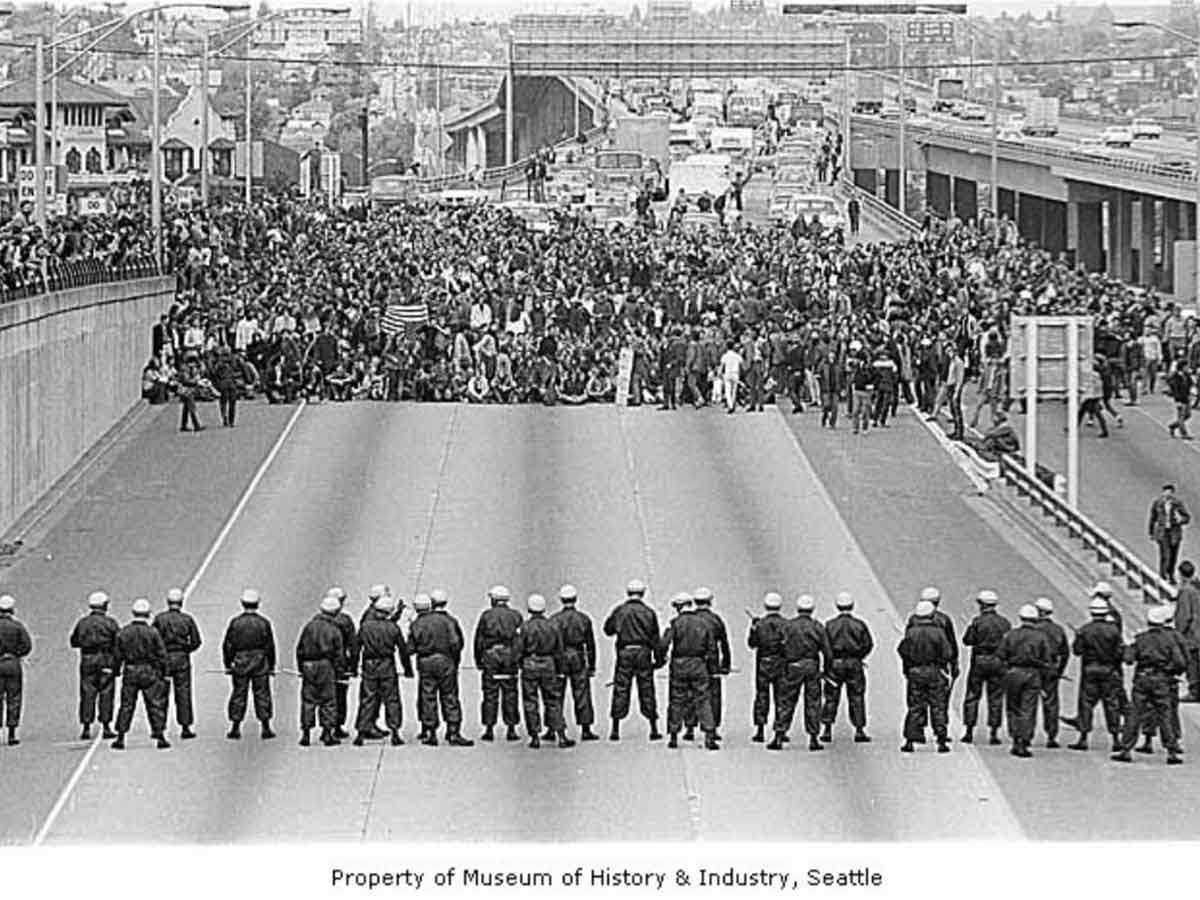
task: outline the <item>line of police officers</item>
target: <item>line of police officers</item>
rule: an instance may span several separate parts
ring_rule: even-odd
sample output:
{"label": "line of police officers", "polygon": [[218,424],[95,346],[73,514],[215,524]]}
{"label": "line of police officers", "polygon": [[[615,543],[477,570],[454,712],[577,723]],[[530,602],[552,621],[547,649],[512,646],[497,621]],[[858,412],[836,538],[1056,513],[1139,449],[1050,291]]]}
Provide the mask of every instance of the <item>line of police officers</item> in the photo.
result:
{"label": "line of police officers", "polygon": [[[279,671],[301,679],[300,744],[307,747],[318,723],[321,743],[331,747],[347,737],[349,681],[360,676],[355,745],[390,737],[391,745],[403,745],[399,673],[417,678],[421,744],[435,746],[441,720],[450,746],[473,746],[463,735],[458,678],[466,640],[442,590],[415,595],[412,614],[386,585],[375,585],[357,627],[345,610],[346,592],[330,588],[296,642],[296,670],[277,668],[275,637],[254,589],[242,592],[242,613],[229,622],[222,645],[223,673],[231,677],[227,738],[239,739],[251,694],[264,739],[274,738],[271,679]],[[1080,732],[1071,749],[1086,750],[1097,703],[1103,707],[1114,760],[1127,761],[1140,733],[1146,740],[1137,750],[1152,753],[1151,738],[1159,732],[1170,765],[1181,763],[1178,680],[1187,667],[1182,637],[1172,628],[1169,605],[1148,611],[1149,628],[1127,645],[1109,586],[1101,581],[1092,591],[1090,618],[1069,643],[1046,597],[1020,608],[1018,628],[997,612],[998,598],[990,589],[977,594],[978,611],[961,640],[971,650],[963,710],[964,743],[973,743],[980,702],[986,694],[989,743],[997,745],[1005,707],[1014,757],[1029,758],[1040,704],[1047,748],[1058,748],[1059,690],[1071,653],[1081,658],[1076,717],[1062,719]],[[526,617],[511,608],[508,588],[494,586],[474,632],[473,659],[481,675],[483,741],[493,741],[501,717],[509,740],[519,740],[518,688],[531,748],[548,739],[570,748],[563,708],[569,690],[582,741],[597,740],[590,684],[597,665],[592,620],[577,608],[577,589],[567,584],[558,593],[563,608],[548,617],[543,595],[529,595]],[[183,739],[195,738],[190,656],[202,645],[198,626],[183,608],[184,593],[173,588],[156,618],[147,599],[134,600],[132,621],[122,628],[108,613],[109,597],[96,591],[69,639],[79,653],[79,721],[86,741],[97,718],[114,749],[122,749],[140,696],[158,748],[169,748],[165,733],[171,695]],[[702,731],[706,749],[719,749],[722,702],[721,679],[733,672],[727,630],[706,587],[673,596],[676,618],[661,632],[656,612],[645,603],[646,584],[634,579],[602,627],[616,645],[609,739],[618,740],[635,684],[641,713],[650,723],[650,740],[660,740],[654,670],[668,666],[667,730],[670,748]],[[813,752],[830,740],[844,688],[855,742],[866,742],[866,662],[875,642],[846,592],[836,596],[837,616],[819,623],[811,594],[798,597],[796,617],[783,617],[781,595],[771,592],[763,598],[764,615],[752,616],[747,645],[755,651],[754,742],[761,742],[774,704],[773,736],[766,749],[782,750],[803,697],[803,723]],[[959,646],[951,618],[939,609],[940,591],[925,588],[897,648],[908,687],[902,752],[913,752],[931,724],[939,752],[949,752],[948,709],[954,682],[959,678]],[[14,618],[15,600],[0,596],[0,724],[7,724],[9,745],[17,745],[22,701],[21,661],[33,648],[27,630]],[[1135,666],[1131,698],[1124,690],[1123,666]],[[112,728],[118,680],[121,700]],[[377,727],[381,708],[387,730]]]}

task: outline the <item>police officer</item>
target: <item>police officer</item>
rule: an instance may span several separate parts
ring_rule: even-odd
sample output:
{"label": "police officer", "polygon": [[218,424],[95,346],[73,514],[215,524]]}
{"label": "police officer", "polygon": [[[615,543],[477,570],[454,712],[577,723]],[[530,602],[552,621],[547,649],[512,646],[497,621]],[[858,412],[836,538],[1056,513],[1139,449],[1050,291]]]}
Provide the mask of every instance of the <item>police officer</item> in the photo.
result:
{"label": "police officer", "polygon": [[821,716],[823,727],[821,738],[823,742],[832,742],[832,726],[836,719],[843,685],[846,691],[849,717],[855,731],[854,741],[860,743],[871,742],[865,730],[866,719],[865,704],[866,681],[865,661],[874,648],[873,638],[866,623],[853,615],[854,603],[850,593],[843,592],[838,594],[834,604],[839,613],[823,625],[829,640],[832,657],[828,675],[824,685],[824,705]]}
{"label": "police officer", "polygon": [[987,722],[990,745],[1001,745],[999,730],[1003,724],[1004,668],[996,653],[1004,637],[1012,628],[1011,621],[997,612],[998,597],[994,591],[987,589],[980,591],[976,599],[980,612],[969,624],[963,635],[963,645],[971,648],[963,710],[964,734],[962,739],[964,743],[973,743],[974,729],[977,722],[979,705],[986,687],[987,707]]}
{"label": "police officer", "polygon": [[88,603],[90,612],[76,623],[69,640],[70,647],[80,650],[79,688],[79,720],[82,726],[80,740],[89,740],[91,725],[97,718],[97,705],[105,741],[117,738],[111,727],[114,710],[116,675],[116,641],[120,628],[116,620],[108,615],[109,598],[103,591],[96,591],[89,596]]}
{"label": "police officer", "polygon": [[1008,632],[1002,640],[997,653],[1006,670],[1004,678],[1010,737],[1012,741],[1011,755],[1021,758],[1032,757],[1029,747],[1035,731],[1038,701],[1042,693],[1046,673],[1057,671],[1056,652],[1047,633],[1039,623],[1040,616],[1036,605],[1026,604],[1019,609],[1020,626]]}
{"label": "police officer", "polygon": [[412,623],[409,636],[409,650],[417,658],[418,690],[419,694],[418,705],[422,728],[420,742],[429,746],[437,746],[438,704],[447,724],[446,739],[451,746],[470,747],[475,743],[461,736],[462,713],[459,698],[458,669],[463,648],[463,638],[456,621],[445,610],[434,611],[432,595],[422,593],[413,598],[413,604],[417,614]]}
{"label": "police officer", "polygon": [[[948,711],[949,675],[956,656],[945,629],[935,616],[938,611],[931,600],[923,599],[917,604],[905,634],[898,647],[903,673],[907,680],[907,710],[904,726],[904,741],[901,752],[914,753],[914,743],[922,741],[927,721],[932,724],[939,753],[949,752],[947,715]],[[930,588],[921,595],[928,598]]]}
{"label": "police officer", "polygon": [[270,622],[258,612],[261,601],[259,591],[246,588],[239,599],[244,612],[229,621],[222,643],[222,656],[224,669],[231,677],[231,690],[227,712],[231,726],[226,738],[238,740],[241,736],[241,723],[247,712],[247,695],[252,689],[256,716],[261,724],[262,740],[276,737],[271,727],[273,704],[270,680],[276,669],[276,646]]}
{"label": "police officer", "polygon": [[[359,630],[371,618],[379,600],[386,596],[391,598],[391,608],[390,619],[400,627],[402,638],[407,649],[407,624],[404,620],[404,614],[408,612],[403,599],[392,596],[390,587],[385,584],[371,585],[368,591],[368,603],[359,620]],[[365,739],[376,740],[387,737],[387,733],[378,728],[377,716],[368,723],[364,732],[361,723],[361,716],[357,717],[356,728]],[[362,688],[360,684],[360,697]]]}
{"label": "police officer", "polygon": [[1059,692],[1060,682],[1070,658],[1070,646],[1064,629],[1052,620],[1054,608],[1052,601],[1045,597],[1040,597],[1034,602],[1039,614],[1038,625],[1047,634],[1053,653],[1053,667],[1044,673],[1041,697],[1043,724],[1047,737],[1046,748],[1056,750],[1059,746],[1057,739],[1059,724],[1060,697]]}
{"label": "police officer", "polygon": [[633,579],[626,586],[626,601],[614,608],[604,623],[604,634],[616,638],[616,660],[610,714],[612,722],[610,740],[620,740],[620,723],[629,713],[631,689],[636,679],[641,714],[650,722],[650,740],[660,740],[662,735],[658,728],[657,706],[654,679],[660,635],[657,613],[644,602],[646,586],[641,580]]}
{"label": "police officer", "polygon": [[527,598],[528,619],[523,622],[513,644],[512,655],[520,673],[521,689],[526,726],[530,738],[529,747],[535,749],[541,747],[539,697],[549,732],[558,737],[558,746],[565,749],[575,746],[575,741],[567,738],[562,711],[562,694],[563,646],[561,632],[545,617],[546,601],[543,595],[534,593]]}
{"label": "police officer", "polygon": [[300,746],[309,746],[311,729],[319,722],[321,727],[320,741],[325,747],[341,744],[336,734],[337,711],[335,686],[345,658],[345,650],[342,631],[336,620],[342,606],[334,595],[327,595],[321,601],[318,614],[305,625],[300,634],[296,648],[297,669],[301,675]]}
{"label": "police officer", "polygon": [[774,697],[775,715],[778,720],[781,701],[783,666],[782,658],[786,624],[781,614],[782,598],[778,593],[770,592],[763,597],[764,616],[752,618],[748,636],[748,647],[756,652],[755,669],[755,698],[753,706],[753,721],[756,728],[752,741],[759,743],[764,742],[764,729],[771,712],[772,693]]}
{"label": "police officer", "polygon": [[1147,614],[1149,629],[1138,634],[1125,653],[1126,662],[1135,665],[1131,701],[1131,713],[1125,722],[1120,749],[1110,757],[1115,761],[1132,762],[1130,752],[1144,723],[1151,718],[1157,722],[1169,766],[1182,764],[1179,736],[1172,710],[1172,690],[1178,695],[1177,678],[1186,672],[1187,661],[1180,643],[1170,631],[1172,612],[1168,605],[1153,607]]}
{"label": "police officer", "polygon": [[[951,657],[947,669],[950,680],[944,693],[940,691],[934,691],[940,702],[943,697],[945,708],[940,713],[942,718],[948,721],[950,697],[954,681],[958,678],[960,673],[959,658],[959,649],[953,622],[949,615],[940,609],[941,593],[937,587],[930,586],[923,589],[920,596],[921,600],[931,603],[934,609],[931,619],[944,633],[951,649]],[[925,743],[924,728],[920,733],[913,738],[915,743]],[[906,627],[912,627],[915,623],[917,616],[910,617]]]}
{"label": "police officer", "polygon": [[348,697],[350,680],[357,676],[359,652],[357,630],[353,620],[345,611],[346,593],[341,587],[331,587],[328,592],[338,603],[338,613],[332,617],[342,635],[343,647],[343,657],[335,664],[335,720],[334,737],[340,740],[346,740],[349,736],[345,729],[348,718]]}
{"label": "police officer", "polygon": [[143,700],[153,739],[159,749],[168,749],[170,745],[165,738],[167,711],[167,652],[162,636],[150,625],[151,605],[146,598],[137,598],[132,605],[133,620],[118,632],[116,644],[116,673],[122,677],[120,704],[116,724],[117,734],[111,745],[114,750],[125,750],[125,736],[129,729],[135,712],[139,693]]}
{"label": "police officer", "polygon": [[[727,629],[722,618],[712,610],[713,592],[708,587],[699,587],[692,594],[696,617],[707,624],[713,632],[714,642],[714,656],[709,661],[710,680],[709,685],[709,697],[713,712],[714,736],[718,741],[722,739],[719,731],[723,716],[722,678],[728,675],[732,669],[731,655]],[[694,728],[698,721],[698,711],[688,708],[685,712],[685,740],[694,740]]]}
{"label": "police officer", "polygon": [[592,729],[595,719],[591,690],[591,680],[596,670],[596,648],[592,622],[589,616],[576,608],[579,593],[573,585],[568,584],[561,587],[559,597],[562,608],[549,619],[562,634],[565,684],[570,688],[573,701],[575,721],[581,728],[581,741],[595,741],[600,738]]}
{"label": "police officer", "polygon": [[361,621],[358,636],[361,659],[361,680],[354,746],[362,746],[366,739],[373,739],[380,706],[384,709],[386,723],[391,734],[391,746],[400,746],[404,743],[400,734],[403,721],[402,705],[396,666],[396,655],[398,651],[405,678],[414,678],[409,650],[399,626],[393,619],[397,606],[397,600],[388,593],[381,592]]}
{"label": "police officer", "polygon": [[692,595],[680,592],[671,600],[677,614],[663,634],[659,648],[659,658],[669,658],[669,668],[667,726],[670,749],[678,748],[678,737],[686,713],[694,711],[705,737],[705,748],[711,750],[719,749],[715,732],[716,728],[712,705],[709,695],[711,677],[710,670],[712,660],[716,657],[715,636],[711,626],[696,614]]}
{"label": "police officer", "polygon": [[496,585],[487,592],[492,607],[481,614],[475,629],[473,644],[474,663],[481,674],[482,701],[481,717],[484,728],[481,740],[490,742],[494,740],[494,730],[501,707],[504,722],[507,727],[507,741],[519,740],[517,726],[520,720],[518,701],[518,662],[514,655],[514,642],[523,620],[519,612],[508,607],[512,594],[504,585]]}
{"label": "police officer", "polygon": [[181,728],[181,739],[191,739],[196,736],[192,728],[195,722],[192,699],[192,670],[190,656],[201,646],[202,640],[197,624],[191,615],[183,611],[184,594],[180,588],[172,588],[166,594],[167,610],[159,613],[153,621],[153,626],[163,639],[167,654],[165,693],[164,701],[168,703],[173,688],[177,722]]}
{"label": "police officer", "polygon": [[2,595],[0,599],[0,725],[7,725],[7,742],[10,747],[19,745],[18,730],[21,719],[23,694],[22,661],[32,650],[32,643],[28,631],[14,616],[16,603],[12,595]]}
{"label": "police officer", "polygon": [[766,749],[782,751],[785,738],[791,726],[796,707],[802,695],[804,704],[804,727],[809,736],[809,751],[818,751],[824,749],[818,737],[820,729],[822,684],[830,670],[832,653],[827,635],[823,626],[813,618],[815,599],[810,595],[801,595],[797,600],[797,616],[785,622],[782,650],[782,686],[777,704],[774,738]]}
{"label": "police officer", "polygon": [[1092,729],[1094,710],[1097,703],[1102,703],[1106,727],[1112,737],[1112,753],[1120,753],[1121,707],[1121,696],[1123,692],[1124,645],[1121,630],[1109,617],[1110,609],[1108,602],[1101,596],[1094,596],[1089,605],[1091,621],[1077,630],[1071,651],[1080,658],[1080,677],[1077,696],[1077,715],[1074,726],[1080,731],[1077,741],[1067,746],[1074,750],[1088,750],[1088,735]]}

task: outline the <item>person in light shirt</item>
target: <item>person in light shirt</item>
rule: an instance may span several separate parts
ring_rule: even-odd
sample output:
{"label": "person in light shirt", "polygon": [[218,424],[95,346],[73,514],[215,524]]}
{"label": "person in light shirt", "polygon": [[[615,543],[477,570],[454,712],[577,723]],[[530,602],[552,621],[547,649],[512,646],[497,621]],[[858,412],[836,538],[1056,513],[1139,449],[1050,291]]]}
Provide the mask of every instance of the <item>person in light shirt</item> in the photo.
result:
{"label": "person in light shirt", "polygon": [[720,363],[724,397],[728,413],[732,414],[736,411],[738,390],[741,374],[744,364],[743,358],[736,348],[735,344],[731,341],[727,346],[725,353],[721,356]]}

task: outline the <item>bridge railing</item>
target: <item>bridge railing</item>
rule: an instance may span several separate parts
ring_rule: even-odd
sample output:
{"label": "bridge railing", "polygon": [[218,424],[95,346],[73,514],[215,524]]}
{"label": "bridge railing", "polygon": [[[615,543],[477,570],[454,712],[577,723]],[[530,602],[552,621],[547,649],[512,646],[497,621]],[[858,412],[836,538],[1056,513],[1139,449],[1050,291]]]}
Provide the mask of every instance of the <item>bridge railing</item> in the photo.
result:
{"label": "bridge railing", "polygon": [[1144,602],[1158,604],[1174,601],[1176,594],[1175,588],[1119,541],[1081,512],[1070,507],[1063,498],[1039,479],[1030,477],[1021,461],[1011,455],[1003,455],[1000,461],[1001,478],[1021,496],[1026,498],[1058,527],[1065,528],[1069,535],[1080,540],[1087,549],[1095,553],[1099,563],[1109,566],[1115,578],[1123,579],[1128,590],[1142,593]]}
{"label": "bridge railing", "polygon": [[[523,178],[525,168],[532,156],[531,154],[509,165],[487,169],[482,171],[478,180],[472,181],[468,172],[418,179],[421,190],[429,192],[464,187],[474,187],[487,188]],[[589,142],[605,134],[605,127],[598,126],[583,132],[584,139]],[[553,145],[555,150],[565,150],[581,145],[573,136]]]}
{"label": "bridge railing", "polygon": [[845,190],[850,194],[857,197],[865,213],[872,215],[897,229],[906,236],[913,236],[919,234],[921,230],[921,226],[919,222],[867,191],[847,180],[843,184]]}
{"label": "bridge railing", "polygon": [[0,283],[0,303],[29,298],[43,294],[100,284],[136,279],[161,274],[153,257],[134,257],[117,264],[97,259],[87,259],[60,261],[56,259],[48,260],[44,273],[19,284]]}

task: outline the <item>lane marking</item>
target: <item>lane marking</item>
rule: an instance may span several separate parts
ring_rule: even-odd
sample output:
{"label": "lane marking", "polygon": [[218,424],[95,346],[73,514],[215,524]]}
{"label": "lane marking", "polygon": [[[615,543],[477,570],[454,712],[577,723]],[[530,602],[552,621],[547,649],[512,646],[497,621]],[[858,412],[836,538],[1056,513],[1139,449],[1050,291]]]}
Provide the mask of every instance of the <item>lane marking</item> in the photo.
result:
{"label": "lane marking", "polygon": [[[306,402],[302,399],[291,415],[283,430],[258,468],[197,569],[184,589],[185,602],[192,593],[219,551],[279,452],[295,426],[306,406]],[[43,844],[85,773],[102,741],[99,734],[91,743],[87,751],[56,800],[45,820],[32,841],[32,846],[39,846]]]}
{"label": "lane marking", "polygon": [[[775,420],[789,438],[805,477],[809,479],[817,495],[830,511],[832,524],[840,531],[847,546],[861,561],[866,577],[879,597],[887,601],[882,612],[897,633],[903,637],[903,621],[890,594],[883,585],[860,544],[806,455],[798,437],[786,421],[780,408],[775,406]],[[965,757],[973,763],[969,770],[978,781],[970,796],[988,799],[988,808],[998,816],[1005,833],[994,839],[1027,840],[1028,836],[996,780],[973,745],[964,745],[968,751]],[[948,717],[953,724],[962,725],[954,705],[951,701]]]}

